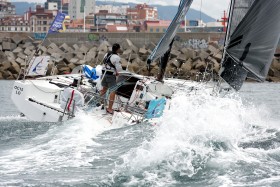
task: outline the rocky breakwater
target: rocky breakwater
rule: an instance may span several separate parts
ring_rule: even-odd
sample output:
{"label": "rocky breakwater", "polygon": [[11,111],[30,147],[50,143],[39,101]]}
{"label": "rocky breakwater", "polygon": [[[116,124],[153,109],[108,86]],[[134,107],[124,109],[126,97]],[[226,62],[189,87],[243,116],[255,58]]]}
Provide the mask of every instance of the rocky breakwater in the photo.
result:
{"label": "rocky breakwater", "polygon": [[[17,37],[12,38],[0,38],[0,79],[16,79],[20,73],[27,65],[26,65],[37,49],[38,55],[46,55],[51,56],[51,61],[48,66],[47,75],[54,74],[68,74],[77,66],[85,64],[89,65],[93,67],[102,63],[104,55],[111,49],[111,45],[109,42],[105,41],[99,44],[79,44],[69,45],[65,43],[61,45],[56,45],[55,43],[51,43],[45,46],[41,46],[37,41],[33,42],[29,39],[24,39]],[[215,42],[209,42],[207,49],[195,49],[184,47],[181,42],[175,41],[171,52],[169,61],[166,70],[166,76],[200,81],[203,78],[209,79],[217,74],[219,70],[222,57],[221,47]],[[124,39],[121,43],[123,52],[120,56],[123,69],[127,69],[132,72],[144,75],[157,75],[159,68],[159,61],[153,62],[151,72],[147,72],[146,63],[147,59],[156,45],[152,42],[147,45],[139,47],[128,39]],[[267,80],[272,81],[280,81],[280,65],[279,58],[275,58],[269,72]],[[202,74],[206,72],[206,76]]]}

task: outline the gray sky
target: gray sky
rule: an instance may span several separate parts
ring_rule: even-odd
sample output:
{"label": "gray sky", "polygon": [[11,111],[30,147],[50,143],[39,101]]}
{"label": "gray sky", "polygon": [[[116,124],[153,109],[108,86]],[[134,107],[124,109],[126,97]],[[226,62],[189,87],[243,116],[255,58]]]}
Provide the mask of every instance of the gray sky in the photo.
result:
{"label": "gray sky", "polygon": [[[198,0],[193,0],[193,4],[192,4],[191,8],[198,10],[200,10],[200,6],[203,12],[216,19],[220,19],[222,17],[224,9],[225,10],[227,11],[229,6],[230,0]],[[130,2],[137,3],[155,4],[166,5],[175,5],[177,6],[179,4],[180,0],[114,0],[117,2],[121,2],[126,3]],[[9,0],[12,2],[18,1],[33,2],[38,2],[42,3],[46,1],[47,0]],[[113,0],[104,0],[104,2],[109,1],[115,1]],[[201,1],[202,1],[202,7],[201,5]]]}

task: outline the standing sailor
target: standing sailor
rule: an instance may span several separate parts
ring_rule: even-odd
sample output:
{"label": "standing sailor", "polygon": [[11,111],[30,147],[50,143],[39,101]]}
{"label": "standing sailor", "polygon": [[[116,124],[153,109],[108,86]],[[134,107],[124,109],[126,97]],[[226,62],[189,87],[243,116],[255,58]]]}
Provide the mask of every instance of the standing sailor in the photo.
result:
{"label": "standing sailor", "polygon": [[[121,52],[121,48],[119,44],[118,43],[114,43],[112,47],[112,52],[107,52],[109,53],[105,54],[103,62],[104,62],[103,72],[103,76],[101,84],[103,87],[101,91],[101,96],[102,96],[106,93],[107,89],[116,86],[116,81],[117,77],[119,74],[119,72],[123,70],[120,62],[120,58],[118,54],[119,53]],[[109,105],[107,109],[106,110],[108,113],[113,114],[113,110],[112,107],[114,102],[115,96],[115,91],[114,91],[110,93],[109,100]]]}

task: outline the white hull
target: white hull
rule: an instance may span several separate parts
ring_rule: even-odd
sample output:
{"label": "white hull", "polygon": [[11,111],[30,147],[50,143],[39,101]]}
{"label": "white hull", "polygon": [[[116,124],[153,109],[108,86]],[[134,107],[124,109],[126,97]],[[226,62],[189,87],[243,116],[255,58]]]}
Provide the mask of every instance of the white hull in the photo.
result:
{"label": "white hull", "polygon": [[[15,81],[12,92],[11,99],[20,112],[30,120],[42,122],[56,122],[68,120],[72,117],[65,107],[62,107],[61,102],[61,95],[66,88],[61,88],[54,84],[49,83],[50,78],[55,82],[63,80],[64,85],[69,85],[72,81],[74,77],[56,76],[53,77],[47,77],[34,80],[19,80]],[[116,97],[114,107],[118,108],[120,103],[129,103],[133,107],[140,107],[143,109],[146,101],[153,99],[153,97],[160,98],[164,93],[170,97],[173,93],[174,90],[180,89],[184,89],[184,92],[189,93],[194,91],[203,89],[206,92],[213,93],[213,84],[206,87],[202,85],[198,86],[197,82],[174,79],[166,79],[164,84],[154,81],[153,79],[149,80],[146,78],[144,82],[137,82],[130,98],[125,98],[121,96]],[[141,115],[132,114],[125,111],[119,112],[115,112],[114,115],[103,115],[107,113],[99,107],[95,107],[90,113],[96,117],[102,119],[107,119],[104,121],[120,125],[127,123],[132,124],[142,120]],[[138,90],[142,86],[142,91]],[[173,86],[173,91],[169,88]],[[142,103],[142,105],[137,104],[135,103]]]}
{"label": "white hull", "polygon": [[62,89],[53,84],[49,84],[48,81],[42,80],[24,80],[26,81],[17,80],[14,84],[12,92],[11,98],[13,102],[20,112],[25,115],[29,119],[34,121],[49,122],[55,122],[67,120],[68,116],[63,115],[63,110],[60,106],[59,99]]}
{"label": "white hull", "polygon": [[[73,80],[73,76],[59,76],[47,77],[34,80],[19,80],[15,81],[12,92],[11,99],[20,112],[30,120],[42,122],[56,122],[68,120],[73,117],[77,109],[76,106],[73,113],[67,111],[67,105],[62,105],[62,101],[65,95],[64,93],[67,89]],[[113,108],[122,108],[121,112],[115,112],[113,116],[108,114],[110,121],[117,124],[124,123],[135,123],[141,121],[147,109],[147,103],[151,100],[171,96],[173,92],[171,88],[161,83],[156,81],[152,78],[145,77],[134,74],[126,73],[121,74],[125,80],[128,77],[133,76],[135,80],[127,85],[121,86],[120,92],[124,91],[124,93],[130,93],[130,96],[117,95]],[[88,80],[84,80],[83,85],[79,87],[82,88],[81,92],[85,93],[90,90],[93,91],[95,88],[88,84]],[[92,110],[92,114],[104,118],[106,112],[97,107]],[[62,88],[58,87],[62,84],[64,85]],[[84,106],[84,103],[79,106]],[[128,108],[124,107],[126,104]],[[75,74],[74,77],[78,77]],[[69,96],[65,97],[69,99]],[[84,101],[84,94],[83,96],[82,95]]]}
{"label": "white hull", "polygon": [[[23,81],[15,81],[13,88],[12,94],[11,98],[14,103],[20,112],[29,119],[33,121],[46,122],[54,122],[65,121],[69,119],[69,116],[63,115],[64,109],[60,107],[59,101],[59,97],[63,89],[51,84],[44,80],[27,80]],[[97,107],[87,112],[89,115],[96,119],[95,122],[100,122],[104,123],[108,125],[113,124],[117,127],[125,124],[129,124],[129,125],[137,123],[141,120],[140,116],[135,115],[125,112],[115,112],[114,115],[106,115],[105,110],[102,110],[101,107]]]}

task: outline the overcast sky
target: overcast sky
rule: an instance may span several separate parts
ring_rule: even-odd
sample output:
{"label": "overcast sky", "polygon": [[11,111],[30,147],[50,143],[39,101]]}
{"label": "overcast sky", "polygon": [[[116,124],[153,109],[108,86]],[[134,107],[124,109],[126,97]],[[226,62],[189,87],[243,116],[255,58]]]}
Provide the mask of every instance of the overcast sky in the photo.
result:
{"label": "overcast sky", "polygon": [[[224,10],[228,10],[230,0],[198,0],[193,0],[193,4],[192,4],[191,8],[198,10],[200,10],[200,6],[203,12],[216,19],[220,19],[222,17],[223,13]],[[121,2],[126,3],[130,2],[137,3],[158,4],[163,5],[175,5],[177,6],[179,4],[180,0],[114,0],[117,2]],[[12,2],[18,1],[33,2],[43,3],[47,0],[9,0]],[[104,2],[109,1],[115,1],[113,0],[103,0]],[[202,1],[202,7],[201,5],[201,1]]]}

